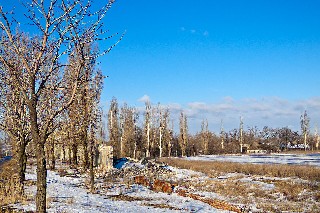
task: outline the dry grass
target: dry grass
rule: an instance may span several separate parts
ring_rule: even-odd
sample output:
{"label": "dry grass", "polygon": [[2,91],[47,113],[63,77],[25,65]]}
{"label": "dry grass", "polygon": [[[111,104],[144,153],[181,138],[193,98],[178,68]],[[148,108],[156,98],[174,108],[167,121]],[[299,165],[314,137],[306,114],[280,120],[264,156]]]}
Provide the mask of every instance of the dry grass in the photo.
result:
{"label": "dry grass", "polygon": [[187,160],[174,158],[162,158],[161,161],[170,165],[184,169],[188,169],[204,173],[210,177],[215,177],[223,173],[241,173],[249,175],[257,175],[286,178],[287,177],[295,177],[300,178],[305,180],[316,181],[320,181],[320,168],[309,166],[287,165],[273,165],[251,164],[249,163],[245,164],[230,162],[206,161],[201,161],[201,163],[198,161]]}
{"label": "dry grass", "polygon": [[[203,181],[194,181],[189,179],[185,182],[181,181],[183,186],[187,188],[194,188],[199,191],[213,192],[223,196],[231,203],[240,203],[245,204],[244,210],[250,211],[250,205],[254,203],[262,212],[320,212],[320,207],[319,203],[320,199],[320,169],[316,167],[306,166],[278,165],[268,165],[246,164],[224,162],[200,161],[192,161],[174,158],[174,159],[163,158],[162,161],[172,166],[184,169],[189,169],[194,171],[201,172],[210,177]],[[227,173],[237,173],[237,175],[226,178],[216,178]],[[267,188],[263,188],[267,184],[274,187]],[[245,177],[250,177],[251,181],[246,181]]]}
{"label": "dry grass", "polygon": [[22,202],[25,198],[23,195],[23,187],[20,183],[17,173],[16,168],[17,168],[17,164],[15,160],[11,160],[1,165],[0,176],[0,207],[19,202]]}

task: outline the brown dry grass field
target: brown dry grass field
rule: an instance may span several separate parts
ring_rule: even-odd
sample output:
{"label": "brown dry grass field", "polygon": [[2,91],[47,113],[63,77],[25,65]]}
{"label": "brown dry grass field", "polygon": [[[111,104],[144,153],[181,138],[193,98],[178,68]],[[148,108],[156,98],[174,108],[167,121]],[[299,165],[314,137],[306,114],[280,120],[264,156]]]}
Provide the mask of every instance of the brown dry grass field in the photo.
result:
{"label": "brown dry grass field", "polygon": [[[320,168],[309,166],[285,165],[271,165],[245,164],[229,162],[205,161],[195,161],[178,158],[161,158],[160,161],[177,168],[191,170],[205,174],[208,178],[203,181],[196,181],[196,179],[191,179],[184,183],[188,188],[193,188],[200,191],[213,192],[223,196],[227,198],[229,202],[237,204],[241,203],[249,206],[253,204],[263,212],[320,212]],[[229,173],[234,173],[229,177],[220,179],[219,177]],[[270,185],[274,187],[268,189],[264,188],[263,185]],[[252,181],[243,181],[248,178]]]}
{"label": "brown dry grass field", "polygon": [[170,165],[176,167],[187,169],[204,173],[210,177],[218,175],[221,173],[241,173],[249,175],[256,175],[277,177],[284,178],[291,177],[295,177],[300,178],[305,180],[316,181],[320,181],[320,168],[312,166],[286,165],[276,164],[277,165],[254,164],[246,163],[246,164],[230,162],[206,161],[199,161],[187,160],[176,158],[163,158],[159,160]]}

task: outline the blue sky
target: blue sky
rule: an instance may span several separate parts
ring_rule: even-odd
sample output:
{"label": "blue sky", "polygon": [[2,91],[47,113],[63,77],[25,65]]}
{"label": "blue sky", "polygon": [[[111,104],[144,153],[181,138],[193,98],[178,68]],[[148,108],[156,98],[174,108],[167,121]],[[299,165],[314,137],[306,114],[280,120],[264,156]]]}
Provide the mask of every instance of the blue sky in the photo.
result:
{"label": "blue sky", "polygon": [[245,126],[264,126],[279,127],[288,126],[300,130],[299,118],[302,112],[306,109],[311,119],[311,127],[320,122],[320,12],[320,1],[290,1],[278,0],[266,1],[256,0],[232,1],[198,0],[200,1],[178,0],[149,1],[151,0],[131,1],[117,0],[107,17],[106,24],[112,32],[122,32],[126,30],[126,35],[119,45],[103,59],[101,67],[110,76],[105,83],[103,102],[108,102],[114,95],[120,103],[125,102],[138,107],[143,106],[141,99],[150,98],[153,103],[159,103],[171,107],[173,116],[183,109],[188,115],[192,133],[200,130],[200,123],[203,118],[208,118],[210,129],[217,132],[222,118],[226,129],[238,128],[240,115],[244,117]]}
{"label": "blue sky", "polygon": [[[243,115],[245,127],[250,126],[291,127],[296,130],[300,129],[299,118],[306,109],[311,119],[312,132],[316,123],[320,124],[320,1],[304,0],[241,0],[200,0],[196,1],[186,0],[117,0],[106,16],[105,27],[110,30],[110,34],[117,32],[122,33],[126,31],[124,38],[108,55],[102,57],[100,67],[108,77],[105,81],[101,104],[107,109],[113,96],[117,98],[120,104],[125,102],[142,110],[144,105],[143,100],[150,99],[153,104],[160,103],[171,108],[172,117],[176,119],[181,110],[185,111],[189,118],[189,128],[192,133],[199,131],[201,120],[207,118],[209,122],[209,129],[218,133],[221,119],[223,119],[226,130],[239,127],[239,117]],[[117,38],[99,44],[101,49],[107,49]],[[95,0],[97,6],[103,3]]]}

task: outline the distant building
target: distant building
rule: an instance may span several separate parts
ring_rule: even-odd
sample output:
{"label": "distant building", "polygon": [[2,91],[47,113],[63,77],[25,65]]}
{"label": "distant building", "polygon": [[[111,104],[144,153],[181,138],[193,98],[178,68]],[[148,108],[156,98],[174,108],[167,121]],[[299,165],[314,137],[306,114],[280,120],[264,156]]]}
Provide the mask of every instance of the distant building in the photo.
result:
{"label": "distant building", "polygon": [[99,155],[98,162],[99,168],[105,171],[107,171],[113,168],[113,147],[108,145],[100,144],[98,149]]}
{"label": "distant building", "polygon": [[241,144],[241,153],[245,154],[245,152],[246,154],[250,146],[249,144]]}
{"label": "distant building", "polygon": [[310,147],[308,143],[307,142],[306,146],[303,144],[293,144],[289,142],[287,145],[287,149],[292,149],[301,150],[310,149]]}
{"label": "distant building", "polygon": [[267,150],[263,150],[259,149],[253,150],[248,149],[247,152],[247,154],[266,154],[267,152]]}

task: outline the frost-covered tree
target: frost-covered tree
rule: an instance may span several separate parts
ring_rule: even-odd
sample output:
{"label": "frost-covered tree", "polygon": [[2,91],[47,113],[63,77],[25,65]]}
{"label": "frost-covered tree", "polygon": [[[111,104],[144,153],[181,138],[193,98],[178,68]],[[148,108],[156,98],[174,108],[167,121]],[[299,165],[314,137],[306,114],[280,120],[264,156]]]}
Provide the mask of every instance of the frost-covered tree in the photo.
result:
{"label": "frost-covered tree", "polygon": [[[56,127],[57,117],[67,109],[72,103],[81,83],[80,78],[83,70],[87,66],[86,57],[84,53],[86,44],[100,40],[105,38],[102,28],[103,23],[102,20],[114,1],[109,1],[106,6],[94,13],[90,9],[92,2],[79,0],[52,0],[48,1],[38,0],[28,1],[23,3],[27,11],[25,15],[33,25],[33,32],[36,36],[30,36],[25,33],[19,32],[19,26],[24,20],[16,20],[11,14],[6,12],[0,6],[0,27],[2,39],[0,55],[0,63],[4,73],[10,78],[9,87],[20,94],[27,108],[31,133],[32,141],[35,145],[37,160],[37,179],[36,212],[46,212],[46,166],[45,145],[49,136]],[[63,73],[69,65],[63,60],[73,52],[79,56],[79,59],[74,66],[74,79],[68,85]],[[12,55],[16,56],[17,60],[10,60]],[[68,88],[72,93],[64,93]],[[110,51],[109,47],[105,52]]]}
{"label": "frost-covered tree", "polygon": [[243,151],[244,136],[243,133],[244,135],[243,126],[243,119],[241,115],[240,120],[239,135],[240,150],[240,153],[244,152]]}
{"label": "frost-covered tree", "polygon": [[318,128],[316,128],[315,131],[315,144],[316,150],[319,150],[319,146],[320,138],[318,131]]}
{"label": "frost-covered tree", "polygon": [[203,150],[203,154],[207,155],[208,154],[209,146],[208,148],[209,144],[209,133],[208,126],[208,122],[206,119],[202,121],[201,126],[201,138]]}
{"label": "frost-covered tree", "polygon": [[119,123],[119,109],[117,100],[114,96],[111,101],[110,106],[108,113],[108,128],[109,138],[109,142],[113,147],[113,152],[115,157],[118,158],[119,158],[121,154],[120,149],[120,128]]}
{"label": "frost-covered tree", "polygon": [[307,142],[308,136],[310,131],[309,128],[310,119],[308,115],[307,116],[307,111],[305,110],[303,114],[303,116],[302,114],[300,118],[301,130],[302,134],[304,143],[304,149],[307,150],[307,144],[308,146]]}
{"label": "frost-covered tree", "polygon": [[158,138],[159,144],[158,142],[159,156],[160,158],[164,156],[164,150],[169,146],[171,138],[170,131],[168,126],[169,120],[169,109],[163,109],[159,104],[159,114],[158,112],[159,120],[159,140]]}
{"label": "frost-covered tree", "polygon": [[145,104],[144,122],[144,139],[145,147],[146,157],[150,157],[151,155],[151,124],[152,110],[151,105],[149,101],[146,101]]}
{"label": "frost-covered tree", "polygon": [[121,157],[134,157],[135,154],[134,154],[137,150],[136,131],[137,131],[136,127],[138,118],[138,114],[136,109],[128,106],[129,105],[125,104],[121,107],[120,114],[120,125],[121,131],[120,129],[121,135],[121,149],[120,147],[121,153]]}
{"label": "frost-covered tree", "polygon": [[223,120],[221,120],[220,135],[221,145],[221,149],[224,150],[225,135],[225,133],[223,125]]}
{"label": "frost-covered tree", "polygon": [[188,137],[188,128],[187,119],[186,115],[182,112],[181,111],[180,118],[180,131],[179,144],[181,148],[181,154],[182,156],[186,156],[187,155]]}

